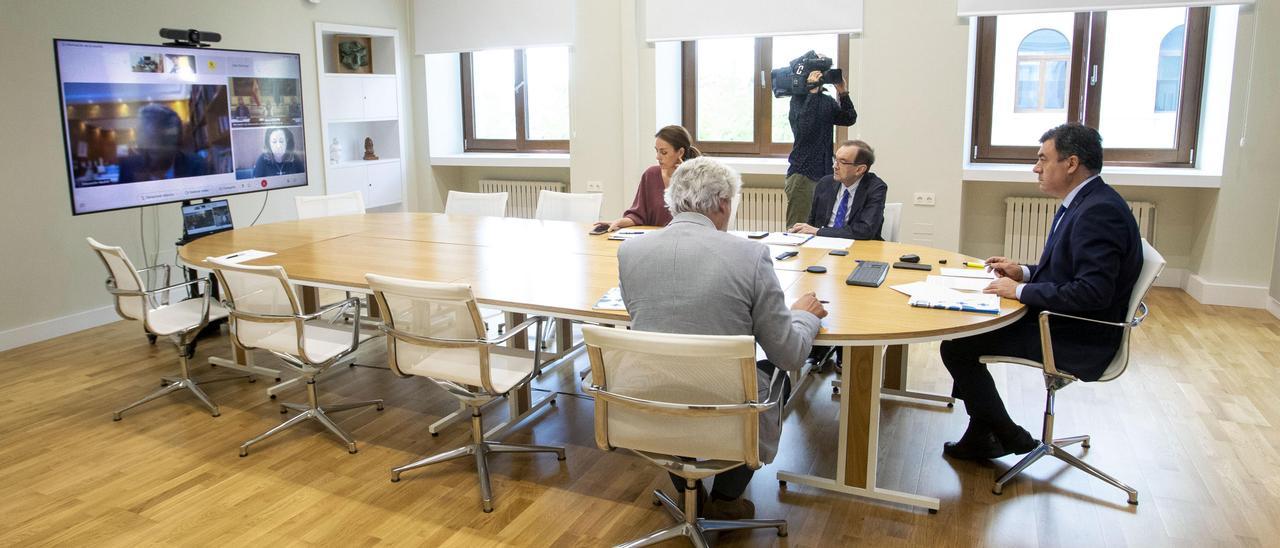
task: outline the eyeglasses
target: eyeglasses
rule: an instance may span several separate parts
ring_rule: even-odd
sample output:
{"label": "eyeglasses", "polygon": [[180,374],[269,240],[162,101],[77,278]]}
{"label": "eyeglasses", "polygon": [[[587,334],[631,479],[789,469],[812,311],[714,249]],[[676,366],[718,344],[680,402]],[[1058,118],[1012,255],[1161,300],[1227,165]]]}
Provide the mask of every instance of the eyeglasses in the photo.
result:
{"label": "eyeglasses", "polygon": [[839,165],[843,165],[847,167],[853,167],[860,164],[856,162],[850,162],[844,161],[837,159],[833,159],[833,166]]}

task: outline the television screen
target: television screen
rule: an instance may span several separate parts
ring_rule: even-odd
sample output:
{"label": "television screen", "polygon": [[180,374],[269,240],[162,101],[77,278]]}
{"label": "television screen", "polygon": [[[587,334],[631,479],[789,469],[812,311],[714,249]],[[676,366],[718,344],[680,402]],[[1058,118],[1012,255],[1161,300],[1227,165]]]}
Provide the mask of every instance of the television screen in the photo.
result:
{"label": "television screen", "polygon": [[72,208],[75,215],[188,200],[307,185],[299,54],[63,40],[56,39],[54,44],[62,112]]}

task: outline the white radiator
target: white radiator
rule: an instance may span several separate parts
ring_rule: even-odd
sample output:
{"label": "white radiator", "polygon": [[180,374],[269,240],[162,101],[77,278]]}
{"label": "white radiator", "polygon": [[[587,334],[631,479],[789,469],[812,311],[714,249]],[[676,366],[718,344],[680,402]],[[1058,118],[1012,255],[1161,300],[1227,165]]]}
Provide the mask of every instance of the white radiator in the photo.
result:
{"label": "white radiator", "polygon": [[[1006,197],[1006,224],[1004,244],[1004,255],[1014,261],[1025,264],[1034,264],[1038,262],[1055,213],[1061,201],[1054,198]],[[1155,204],[1148,202],[1128,202],[1138,224],[1140,235],[1154,244]]]}
{"label": "white radiator", "polygon": [[786,230],[785,221],[786,198],[782,189],[749,188],[742,188],[740,201],[737,208],[735,222],[732,229],[747,231],[767,231],[774,232]]}
{"label": "white radiator", "polygon": [[479,183],[479,192],[484,193],[507,192],[509,196],[506,209],[506,217],[534,218],[536,210],[538,197],[541,190],[548,190],[558,192],[565,192],[565,183],[552,182],[495,180],[481,179]]}

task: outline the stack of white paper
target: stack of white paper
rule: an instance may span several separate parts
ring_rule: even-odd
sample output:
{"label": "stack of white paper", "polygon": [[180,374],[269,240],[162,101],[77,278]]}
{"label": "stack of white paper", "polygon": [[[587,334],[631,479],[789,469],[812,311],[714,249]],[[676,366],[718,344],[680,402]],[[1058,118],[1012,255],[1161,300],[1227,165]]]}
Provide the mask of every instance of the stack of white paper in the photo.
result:
{"label": "stack of white paper", "polygon": [[841,238],[814,236],[802,245],[802,247],[833,250],[847,250],[853,244],[854,240]]}

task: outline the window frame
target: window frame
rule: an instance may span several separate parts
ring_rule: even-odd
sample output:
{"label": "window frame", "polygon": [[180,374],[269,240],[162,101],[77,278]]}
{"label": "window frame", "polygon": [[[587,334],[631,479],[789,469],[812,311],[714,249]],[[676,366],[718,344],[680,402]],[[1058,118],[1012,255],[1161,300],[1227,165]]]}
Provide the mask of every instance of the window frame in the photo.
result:
{"label": "window frame", "polygon": [[528,105],[525,48],[513,48],[515,79],[513,98],[515,102],[515,139],[484,139],[475,137],[475,123],[472,69],[472,52],[464,52],[460,54],[460,72],[463,126],[463,144],[464,152],[509,152],[532,153],[569,153],[570,140],[536,140],[528,138]]}
{"label": "window frame", "polygon": [[[740,142],[724,141],[706,141],[697,139],[697,70],[696,41],[681,41],[681,110],[683,125],[694,138],[695,145],[702,152],[725,156],[788,157],[794,143],[772,141],[772,113],[773,99],[771,83],[768,78],[773,67],[768,66],[772,59],[772,37],[755,37],[754,44],[756,83],[753,98],[753,140]],[[836,33],[837,47],[833,66],[843,69],[847,85],[849,78],[848,64],[851,36],[846,33]],[[836,126],[837,133],[833,145],[848,139],[848,127]]]}
{"label": "window frame", "polygon": [[[1138,148],[1104,149],[1107,164],[1149,167],[1194,168],[1204,86],[1210,7],[1189,8],[1186,20],[1180,100],[1175,131],[1175,147],[1166,149]],[[971,146],[968,156],[970,163],[1035,164],[1038,146],[991,145],[996,33],[996,16],[978,17],[975,53],[974,89],[972,109]],[[1106,12],[1080,12],[1075,15],[1065,121],[1080,122],[1091,127],[1098,127],[1103,83],[1106,25]]]}

